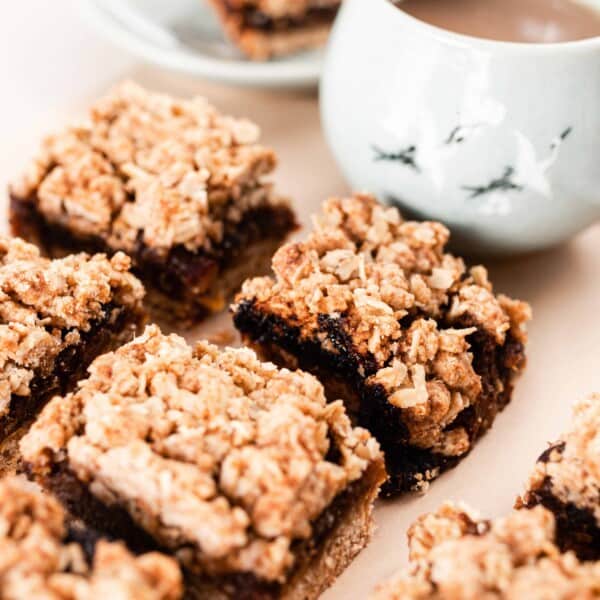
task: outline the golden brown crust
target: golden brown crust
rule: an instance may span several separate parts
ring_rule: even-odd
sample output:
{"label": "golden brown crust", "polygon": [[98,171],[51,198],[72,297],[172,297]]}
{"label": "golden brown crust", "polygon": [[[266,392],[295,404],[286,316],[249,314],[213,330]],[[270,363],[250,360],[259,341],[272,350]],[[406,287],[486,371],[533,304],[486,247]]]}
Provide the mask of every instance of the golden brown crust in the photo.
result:
{"label": "golden brown crust", "polygon": [[108,260],[104,255],[89,256],[85,254],[72,255],[63,259],[51,260],[41,257],[36,247],[20,240],[0,237],[0,418],[8,413],[12,396],[30,396],[30,384],[35,377],[51,374],[54,369],[54,361],[61,351],[70,346],[76,346],[82,333],[88,331],[94,322],[104,317],[105,306],[111,305],[129,308],[133,312],[141,311],[141,301],[144,293],[141,284],[129,271],[130,260],[120,252]]}
{"label": "golden brown crust", "polygon": [[552,514],[540,507],[527,511],[517,511],[504,518],[492,522],[479,520],[468,509],[447,503],[434,513],[420,518],[409,531],[409,544],[411,551],[410,567],[379,587],[372,600],[450,600],[511,599],[568,600],[597,598],[600,588],[600,563],[580,563],[573,553],[561,553],[554,543],[555,525]]}
{"label": "golden brown crust", "polygon": [[441,223],[404,221],[396,208],[382,206],[366,194],[346,198],[332,198],[324,204],[322,215],[315,220],[315,229],[305,242],[285,244],[273,257],[274,278],[264,277],[247,281],[236,299],[234,311],[244,302],[251,302],[258,313],[272,315],[300,331],[301,340],[321,339],[324,351],[332,351],[328,337],[320,330],[319,321],[323,316],[341,320],[353,351],[373,361],[377,370],[365,381],[383,386],[390,403],[403,410],[403,421],[409,429],[410,443],[420,448],[430,448],[449,457],[465,454],[471,446],[467,434],[461,427],[447,432],[447,427],[460,412],[476,402],[482,391],[481,377],[475,371],[467,337],[478,329],[484,331],[500,346],[506,342],[507,333],[520,342],[526,341],[525,322],[531,317],[528,304],[494,294],[485,269],[480,266],[467,270],[462,260],[444,251],[450,233]]}
{"label": "golden brown crust", "polygon": [[[336,517],[330,514],[327,518],[335,521],[322,542],[317,545],[310,544],[288,580],[271,595],[282,600],[316,600],[336,579],[358,554],[370,541],[374,531],[374,522],[372,518],[373,504],[382,482],[386,477],[383,462],[373,462],[368,467],[361,480],[353,485],[349,497],[344,499],[345,509]],[[234,592],[228,593],[220,586],[201,578],[194,578],[189,589],[194,593],[193,597],[199,599],[210,598],[216,600],[226,600],[239,597]]]}
{"label": "golden brown crust", "polygon": [[335,580],[359,553],[370,541],[375,528],[372,517],[373,503],[377,496],[379,488],[386,476],[383,463],[372,463],[368,468],[360,485],[354,491],[354,496],[349,508],[336,525],[334,529],[330,531],[317,556],[285,586],[281,597],[285,600],[305,600],[318,598]]}
{"label": "golden brown crust", "polygon": [[[278,369],[272,364],[259,362],[252,351],[245,349],[219,351],[216,347],[202,342],[193,350],[180,336],[163,336],[156,326],[150,326],[143,335],[115,352],[96,359],[76,393],[51,401],[20,445],[23,457],[35,474],[42,474],[53,462],[64,461],[101,501],[126,508],[140,527],[146,529],[161,545],[171,548],[190,569],[216,575],[239,572],[253,573],[262,580],[282,581],[294,562],[293,541],[311,538],[311,524],[349,484],[360,479],[369,466],[382,460],[378,445],[364,429],[352,428],[340,401],[327,405],[321,384],[309,374]],[[334,462],[327,457],[333,445],[339,458]]]}
{"label": "golden brown crust", "polygon": [[16,477],[0,480],[0,597],[8,599],[42,598],[50,600],[92,600],[102,597],[107,598],[161,600],[175,600],[182,595],[182,577],[175,561],[157,552],[135,557],[128,552],[123,544],[101,541],[97,544],[92,566],[88,564],[81,545],[65,541],[66,531],[64,511],[55,499],[39,491],[34,485]]}
{"label": "golden brown crust", "polygon": [[172,247],[180,245],[191,251],[210,251],[222,241],[226,229],[240,223],[247,211],[263,207],[286,205],[288,201],[274,195],[270,184],[263,181],[275,166],[276,160],[273,151],[258,144],[259,128],[249,121],[222,115],[203,98],[184,100],[149,92],[129,81],[121,84],[91,107],[86,121],[47,138],[42,145],[41,152],[10,190],[14,197],[35,202],[37,210],[48,222],[64,226],[76,236],[97,236],[112,249],[132,252],[140,241],[158,255],[165,255]]}

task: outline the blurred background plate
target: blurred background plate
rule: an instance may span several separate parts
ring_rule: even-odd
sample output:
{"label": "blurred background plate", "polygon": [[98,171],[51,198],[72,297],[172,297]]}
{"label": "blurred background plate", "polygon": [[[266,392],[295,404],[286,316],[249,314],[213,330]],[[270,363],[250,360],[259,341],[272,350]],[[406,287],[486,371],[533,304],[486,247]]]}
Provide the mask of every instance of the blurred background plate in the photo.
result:
{"label": "blurred background plate", "polygon": [[318,82],[322,63],[322,51],[303,52],[293,56],[262,63],[248,61],[225,39],[215,16],[203,0],[133,0],[84,0],[80,5],[90,22],[114,43],[156,65],[195,76],[232,84],[259,87],[290,88],[315,86]]}

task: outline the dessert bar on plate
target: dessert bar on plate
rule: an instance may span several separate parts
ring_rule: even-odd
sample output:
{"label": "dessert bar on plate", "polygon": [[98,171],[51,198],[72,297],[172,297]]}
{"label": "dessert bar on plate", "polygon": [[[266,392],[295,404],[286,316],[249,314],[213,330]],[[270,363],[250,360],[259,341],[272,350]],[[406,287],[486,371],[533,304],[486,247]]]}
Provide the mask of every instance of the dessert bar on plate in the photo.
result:
{"label": "dessert bar on plate", "polygon": [[99,251],[111,254],[121,250],[131,256],[135,270],[147,285],[149,301],[165,316],[175,319],[196,320],[223,307],[246,275],[268,271],[270,256],[296,224],[288,202],[275,194],[266,178],[276,165],[274,152],[258,144],[259,129],[251,122],[222,115],[202,98],[180,100],[150,92],[126,81],[92,106],[86,121],[45,139],[39,155],[11,188],[11,223],[13,232],[41,246],[51,256],[76,250]]}
{"label": "dessert bar on plate", "polygon": [[33,484],[17,477],[0,479],[0,597],[5,599],[94,600],[101,598],[108,600],[176,600],[182,597],[182,576],[177,564],[173,559],[159,553],[150,553],[135,557],[127,550],[124,544],[91,538],[89,534],[82,541],[80,532],[70,526],[63,509],[56,499],[42,492]]}
{"label": "dessert bar on plate", "polygon": [[41,407],[51,396],[68,392],[85,373],[86,368],[96,356],[130,340],[144,319],[142,307],[143,287],[129,271],[130,261],[126,255],[117,252],[111,260],[102,255],[91,256],[80,254],[54,260],[40,257],[37,247],[19,240],[0,236],[0,328],[1,332],[0,373],[0,473],[12,469],[18,439]]}
{"label": "dessert bar on plate", "polygon": [[219,349],[204,342],[193,348],[177,335],[164,336],[156,326],[149,326],[141,337],[95,360],[75,393],[51,400],[20,444],[26,472],[64,501],[71,512],[90,527],[121,537],[135,550],[166,549],[183,563],[192,589],[201,597],[314,598],[326,588],[367,542],[372,530],[371,505],[386,474],[378,444],[365,429],[352,428],[341,401],[327,404],[321,384],[309,374],[284,370],[258,360],[250,349]]}
{"label": "dessert bar on plate", "polygon": [[570,428],[561,438],[542,453],[528,482],[526,492],[516,505],[530,507],[541,504],[552,512],[556,518],[558,542],[561,548],[574,550],[580,558],[598,560],[600,556],[600,395],[595,394],[575,404],[573,421]]}
{"label": "dessert bar on plate", "polygon": [[555,542],[555,526],[553,514],[541,507],[528,511],[516,511],[505,517],[492,521],[480,520],[466,508],[447,503],[434,513],[423,516],[409,529],[410,566],[377,589],[371,600],[467,600],[496,599],[561,600],[597,598],[600,587],[600,563],[580,562],[573,552],[561,553]]}
{"label": "dessert bar on plate", "polygon": [[383,490],[387,494],[426,489],[429,481],[464,457],[477,439],[491,426],[497,413],[510,401],[514,378],[524,367],[525,324],[531,310],[525,303],[494,294],[484,267],[466,268],[463,260],[444,251],[450,233],[440,223],[404,221],[396,208],[382,206],[368,195],[329,199],[307,241],[285,245],[273,256],[274,277],[255,278],[245,282],[233,308],[235,324],[245,340],[267,358],[286,367],[304,369],[319,376],[330,399],[342,398],[355,422],[369,430],[382,445],[390,478]]}
{"label": "dessert bar on plate", "polygon": [[210,0],[231,40],[249,57],[254,60],[263,60],[321,46],[325,44],[332,24],[340,4],[339,0]]}

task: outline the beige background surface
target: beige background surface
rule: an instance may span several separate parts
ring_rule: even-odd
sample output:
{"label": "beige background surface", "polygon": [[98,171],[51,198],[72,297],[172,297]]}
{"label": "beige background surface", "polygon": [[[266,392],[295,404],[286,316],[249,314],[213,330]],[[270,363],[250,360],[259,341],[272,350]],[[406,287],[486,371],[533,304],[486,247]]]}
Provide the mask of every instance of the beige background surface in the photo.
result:
{"label": "beige background surface", "polygon": [[[378,530],[374,540],[325,596],[327,600],[365,597],[376,583],[406,561],[405,531],[416,515],[434,508],[446,498],[466,501],[490,517],[509,510],[537,455],[568,423],[571,403],[580,396],[600,388],[600,225],[595,225],[566,246],[549,252],[489,265],[497,289],[532,303],[535,316],[530,328],[529,366],[518,385],[513,401],[497,421],[493,429],[459,467],[436,482],[427,495],[378,504],[376,511]],[[275,147],[281,160],[276,179],[280,189],[292,197],[304,223],[323,198],[348,191],[325,145],[320,131],[316,94],[278,94],[226,88],[180,78],[143,65],[103,42],[77,18],[77,0],[59,0],[53,3],[25,0],[18,3],[1,2],[0,14],[0,80],[2,84],[0,119],[0,186],[4,191],[8,182],[24,164],[42,134],[79,115],[88,101],[125,76],[150,87],[177,94],[204,94],[223,110],[255,119],[262,126],[264,142]],[[219,330],[230,320],[225,315],[195,330],[184,332],[190,340]]]}

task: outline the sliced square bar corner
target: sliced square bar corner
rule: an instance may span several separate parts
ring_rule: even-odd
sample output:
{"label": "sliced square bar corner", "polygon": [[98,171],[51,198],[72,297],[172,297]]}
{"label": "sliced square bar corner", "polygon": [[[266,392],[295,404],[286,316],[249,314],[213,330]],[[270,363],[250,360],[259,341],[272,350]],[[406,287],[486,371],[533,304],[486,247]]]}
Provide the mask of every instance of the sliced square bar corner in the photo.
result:
{"label": "sliced square bar corner", "polygon": [[372,503],[386,474],[378,444],[365,430],[352,427],[341,402],[327,404],[321,384],[309,374],[278,369],[270,363],[261,363],[250,349],[219,349],[203,342],[192,348],[178,335],[165,336],[153,325],[141,337],[113,352],[97,359],[76,392],[49,402],[20,446],[28,474],[60,497],[72,512],[93,528],[121,536],[133,548],[140,550],[168,549],[184,565],[191,588],[202,597],[316,598],[368,542],[372,529]]}
{"label": "sliced square bar corner", "polygon": [[294,215],[287,200],[275,194],[268,177],[277,164],[273,151],[258,144],[259,128],[249,121],[222,115],[203,98],[185,100],[150,92],[127,81],[93,104],[85,121],[48,138],[21,178],[12,185],[10,218],[13,232],[39,245],[47,255],[59,256],[72,251],[104,252],[110,255],[122,250],[131,257],[135,271],[147,287],[149,303],[163,316],[174,320],[195,321],[223,308],[246,276],[268,272],[270,256],[296,225]]}
{"label": "sliced square bar corner", "polygon": [[266,358],[286,367],[303,369],[318,375],[330,398],[341,398],[357,424],[368,429],[382,445],[390,478],[383,489],[386,494],[425,489],[430,481],[465,456],[511,398],[514,379],[524,367],[525,322],[531,317],[528,304],[494,293],[483,266],[467,269],[462,259],[444,251],[450,233],[441,223],[405,221],[396,208],[380,205],[369,195],[327,200],[320,216],[315,219],[315,231],[303,242],[286,244],[273,256],[274,277],[253,278],[245,283],[233,306],[234,322],[246,342]]}

